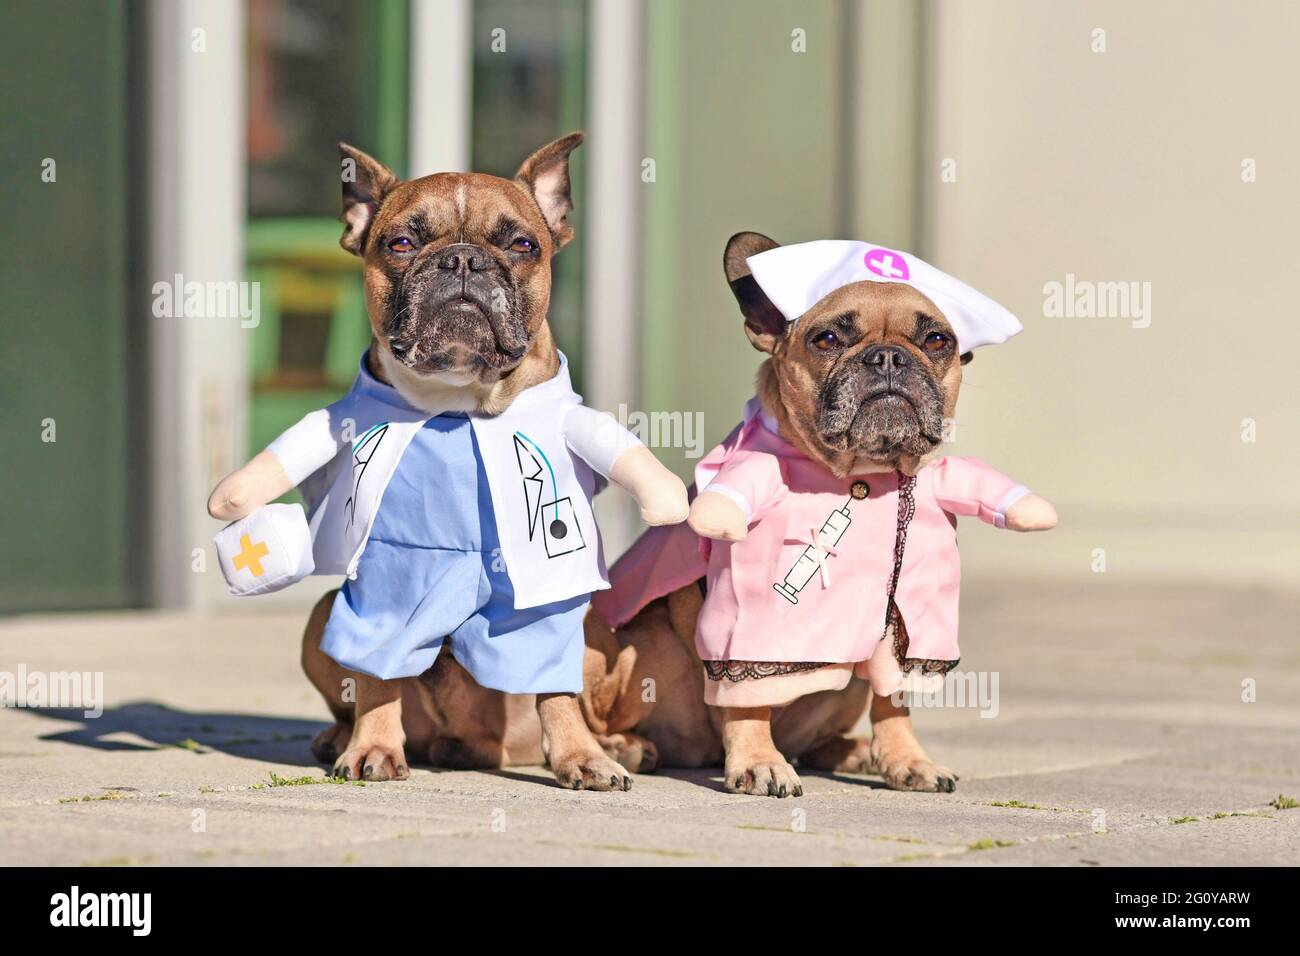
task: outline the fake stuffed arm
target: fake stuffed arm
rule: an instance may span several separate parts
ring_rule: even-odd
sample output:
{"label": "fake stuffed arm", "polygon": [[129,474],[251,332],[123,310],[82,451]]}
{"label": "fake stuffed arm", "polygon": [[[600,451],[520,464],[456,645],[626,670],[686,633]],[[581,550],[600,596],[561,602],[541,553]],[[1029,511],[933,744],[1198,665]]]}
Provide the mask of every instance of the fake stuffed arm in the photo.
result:
{"label": "fake stuffed arm", "polygon": [[619,424],[611,415],[576,404],[566,414],[562,429],[567,446],[595,470],[630,493],[638,503],[642,520],[651,526],[678,524],[686,518],[688,511],[687,492],[683,481],[666,468],[642,442]]}
{"label": "fake stuffed arm", "polygon": [[978,459],[963,457],[949,457],[935,464],[934,485],[936,498],[943,509],[954,515],[971,515],[997,527],[1026,532],[1051,529],[1057,525],[1057,514],[1050,502]]}
{"label": "fake stuffed arm", "polygon": [[208,502],[208,511],[212,517],[228,521],[240,519],[279,497],[331,460],[342,446],[341,434],[335,427],[336,417],[330,408],[311,412],[283,433],[246,465],[222,479],[213,491]]}
{"label": "fake stuffed arm", "polygon": [[777,459],[772,455],[761,452],[740,451],[732,455],[709,483],[696,497],[691,507],[689,521],[692,529],[702,536],[717,540],[740,541],[745,539],[749,526],[760,519],[785,495],[786,487]]}

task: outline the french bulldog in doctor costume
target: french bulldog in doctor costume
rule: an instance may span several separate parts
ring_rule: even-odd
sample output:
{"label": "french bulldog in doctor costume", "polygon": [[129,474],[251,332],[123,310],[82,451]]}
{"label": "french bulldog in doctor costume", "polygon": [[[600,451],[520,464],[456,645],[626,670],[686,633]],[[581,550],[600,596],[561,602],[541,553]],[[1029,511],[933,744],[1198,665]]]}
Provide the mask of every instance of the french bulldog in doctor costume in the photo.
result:
{"label": "french bulldog in doctor costume", "polygon": [[[573,237],[568,156],[583,140],[577,132],[537,150],[510,180],[482,174],[442,173],[404,182],[367,154],[343,144],[343,246],[364,262],[366,304],[373,335],[350,392],[332,406],[310,413],[212,491],[210,514],[234,522],[216,537],[222,569],[233,592],[251,594],[284,587],[308,573],[346,575],[346,584],[316,605],[304,639],[303,665],[337,720],[312,746],[345,779],[388,780],[409,777],[407,749],[439,763],[430,715],[457,703],[422,691],[420,681],[445,649],[481,688],[536,697],[543,753],[561,785],[578,789],[629,789],[630,773],[599,746],[584,720],[576,697],[583,687],[583,621],[591,593],[609,586],[589,499],[605,478],[632,493],[651,526],[681,522],[687,515],[686,487],[613,418],[582,406],[547,322],[553,256]],[[267,504],[297,486],[309,507]]]}

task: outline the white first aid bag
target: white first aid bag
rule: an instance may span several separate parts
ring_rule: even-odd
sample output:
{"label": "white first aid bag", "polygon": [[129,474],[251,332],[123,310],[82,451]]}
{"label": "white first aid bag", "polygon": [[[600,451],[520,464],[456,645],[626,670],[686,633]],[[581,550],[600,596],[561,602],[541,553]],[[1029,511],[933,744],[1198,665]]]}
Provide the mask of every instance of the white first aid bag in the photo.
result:
{"label": "white first aid bag", "polygon": [[221,569],[231,595],[252,596],[282,589],[295,583],[313,572],[314,566],[311,535],[304,511],[299,504],[270,504],[227,526],[213,538]]}

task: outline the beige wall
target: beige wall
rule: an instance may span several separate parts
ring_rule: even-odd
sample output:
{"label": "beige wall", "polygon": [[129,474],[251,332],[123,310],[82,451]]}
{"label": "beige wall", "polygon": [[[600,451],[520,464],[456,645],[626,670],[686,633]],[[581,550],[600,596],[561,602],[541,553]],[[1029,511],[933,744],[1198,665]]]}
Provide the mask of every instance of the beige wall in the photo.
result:
{"label": "beige wall", "polygon": [[[1050,535],[1027,538],[971,527],[961,535],[969,572],[1086,577],[1100,548],[1110,576],[1187,576],[1267,583],[1300,581],[1300,509],[1293,492],[1300,469],[1300,312],[1290,291],[1300,252],[1294,220],[1300,208],[1300,71],[1294,49],[1300,6],[1288,3],[941,0],[921,7],[899,0],[806,3],[665,0],[647,5],[645,155],[657,161],[657,181],[642,188],[645,222],[642,408],[703,411],[708,443],[732,426],[761,356],[748,349],[720,272],[721,244],[736,229],[758,228],[785,242],[841,235],[913,245],[921,254],[1004,302],[1023,318],[1027,331],[1005,347],[983,350],[968,370],[953,453],[983,456],[1057,501],[1064,524]],[[1086,281],[1151,283],[1151,325],[1135,329],[1132,318],[1047,318],[1043,287],[1069,274]],[[790,52],[790,31],[806,30],[807,53]],[[678,449],[660,455],[685,474],[690,466]],[[941,161],[956,160],[957,182],[941,182]],[[1243,184],[1241,163],[1257,162],[1258,182]],[[1257,442],[1241,441],[1246,418],[1256,420]],[[1105,30],[1106,52],[1091,52],[1097,28]]]}
{"label": "beige wall", "polygon": [[[928,10],[930,78],[922,168],[924,254],[998,299],[1021,316],[1027,330],[1009,345],[982,351],[967,371],[955,451],[983,456],[1059,502],[1063,527],[1041,541],[967,532],[962,544],[976,564],[1052,574],[1087,575],[1093,548],[1106,548],[1109,574],[1208,575],[1254,581],[1300,581],[1300,510],[1296,495],[1300,465],[1300,309],[1297,305],[1300,118],[1300,5],[1284,2],[981,2],[940,2]],[[1080,279],[1151,282],[1151,324],[1142,329],[1121,318],[1045,318],[1043,285],[1069,273]],[[941,159],[957,160],[957,182],[940,182]],[[1094,27],[1106,30],[1106,53],[1090,52]],[[1257,161],[1258,182],[1242,183],[1244,158]],[[1257,442],[1242,442],[1242,419],[1257,422]]]}
{"label": "beige wall", "polygon": [[[714,0],[708,3],[660,0],[646,5],[647,93],[644,155],[656,161],[656,182],[642,185],[645,223],[642,402],[648,410],[703,411],[707,442],[715,443],[737,422],[744,400],[753,393],[753,374],[761,359],[744,338],[739,314],[722,274],[722,254],[727,237],[746,228],[765,232],[785,242],[835,233],[843,210],[837,187],[843,140],[838,105],[842,5],[828,0],[795,4],[770,0]],[[661,449],[660,458],[686,475],[692,466],[679,449]],[[805,30],[807,53],[793,53],[791,32]]]}

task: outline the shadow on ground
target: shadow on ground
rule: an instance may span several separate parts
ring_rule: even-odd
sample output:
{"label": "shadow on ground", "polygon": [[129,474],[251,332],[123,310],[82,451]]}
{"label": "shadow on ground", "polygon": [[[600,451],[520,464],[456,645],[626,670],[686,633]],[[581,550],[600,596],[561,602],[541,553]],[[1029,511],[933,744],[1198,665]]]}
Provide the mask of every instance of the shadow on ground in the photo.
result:
{"label": "shadow on ground", "polygon": [[91,719],[86,717],[84,710],[72,708],[27,708],[24,712],[41,718],[81,724],[76,728],[40,735],[39,739],[68,743],[104,751],[148,751],[174,747],[198,753],[219,752],[277,763],[301,763],[312,759],[308,744],[326,724],[322,722],[240,713],[181,711],[153,701],[138,701],[105,710],[101,716]]}
{"label": "shadow on ground", "polygon": [[[76,728],[37,735],[40,740],[62,742],[109,752],[149,752],[173,747],[197,753],[219,752],[275,764],[316,762],[309,749],[311,740],[327,723],[244,713],[196,712],[175,709],[154,701],[135,701],[116,708],[107,708],[99,718],[87,718],[80,708],[27,708],[23,712],[41,718],[82,725]],[[694,769],[660,768],[654,774],[683,780],[707,789],[723,791],[719,767]],[[547,787],[558,786],[549,775],[542,777],[512,768],[482,771],[502,778]],[[420,760],[413,760],[414,765],[436,770]]]}
{"label": "shadow on ground", "polygon": [[[175,709],[153,701],[135,701],[116,708],[107,708],[99,718],[87,719],[83,710],[72,708],[28,708],[24,712],[40,718],[81,724],[76,728],[38,735],[39,740],[62,742],[109,752],[146,752],[175,747],[199,754],[217,752],[279,765],[317,762],[309,750],[310,741],[327,723],[243,713],[195,712]],[[658,768],[653,775],[680,780],[708,790],[725,793],[720,766],[703,768]],[[481,771],[496,777],[549,788],[558,786],[550,775],[541,776],[513,768]],[[881,780],[804,770],[804,776],[816,776],[873,788],[884,788]],[[416,759],[412,764],[429,769],[436,769]]]}

